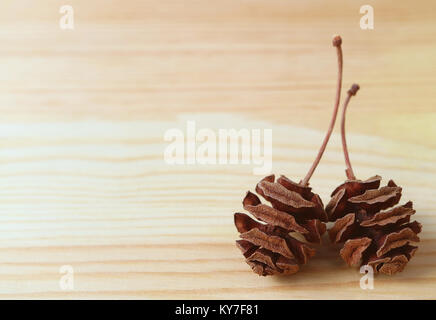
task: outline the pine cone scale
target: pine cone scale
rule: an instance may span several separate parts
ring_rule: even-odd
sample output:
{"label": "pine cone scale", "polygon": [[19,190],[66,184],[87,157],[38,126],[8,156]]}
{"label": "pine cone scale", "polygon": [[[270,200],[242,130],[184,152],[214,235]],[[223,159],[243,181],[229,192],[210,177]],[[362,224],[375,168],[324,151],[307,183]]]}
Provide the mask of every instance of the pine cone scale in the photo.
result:
{"label": "pine cone scale", "polygon": [[263,248],[259,248],[261,249],[256,250],[253,254],[248,257],[247,260],[252,261],[256,261],[260,263],[262,263],[268,266],[272,269],[275,269],[276,266],[274,262],[275,258],[274,254],[270,251],[267,250]]}
{"label": "pine cone scale", "polygon": [[247,194],[243,201],[243,208],[253,215],[254,217],[271,225],[277,226],[289,231],[295,231],[304,234],[309,232],[305,228],[298,224],[293,216],[279,210],[273,208],[261,203],[258,197],[254,194],[248,191]]}
{"label": "pine cone scale", "polygon": [[384,256],[380,257],[373,255],[369,258],[364,263],[373,267],[375,271],[380,272],[391,275],[397,272],[401,272],[414,255],[418,248],[415,246],[406,245],[406,246],[393,250]]}
{"label": "pine cone scale", "polygon": [[349,238],[352,232],[354,231],[355,227],[355,214],[351,213],[350,213],[336,221],[332,228],[330,228],[328,232],[331,242],[335,243],[339,243],[344,241]]}
{"label": "pine cone scale", "polygon": [[287,274],[285,275],[293,274],[299,271],[299,266],[296,261],[292,259],[288,259],[282,256],[280,256],[277,260],[276,265],[281,271],[282,274]]}
{"label": "pine cone scale", "polygon": [[370,245],[372,241],[370,238],[364,237],[365,238],[351,239],[346,241],[344,246],[340,252],[341,257],[345,260],[347,264],[351,266],[353,265],[357,265],[360,261],[362,259],[363,253]]}
{"label": "pine cone scale", "polygon": [[410,219],[410,216],[417,212],[412,208],[414,204],[410,201],[404,205],[397,207],[387,211],[377,213],[371,218],[361,223],[361,226],[366,227],[383,226],[394,223],[401,223],[406,219]]}
{"label": "pine cone scale", "polygon": [[281,274],[291,274],[296,272],[300,269],[295,259],[286,258],[276,253],[272,253],[272,252],[264,248],[259,247],[254,245],[248,241],[244,240],[237,240],[236,242],[237,246],[241,251],[246,259],[247,264],[251,266],[253,271],[258,274],[264,276],[268,275]]}
{"label": "pine cone scale", "polygon": [[348,199],[348,202],[355,205],[358,204],[360,209],[364,209],[368,213],[374,213],[389,208],[398,203],[401,197],[401,193],[402,189],[399,187],[391,187],[387,186],[379,189],[365,191],[365,193],[361,195],[352,197]]}
{"label": "pine cone scale", "polygon": [[287,244],[286,240],[279,236],[273,235],[269,235],[263,232],[256,228],[240,235],[241,238],[250,242],[257,246],[261,246],[272,251],[273,252],[278,253],[288,258],[294,258],[294,256]]}
{"label": "pine cone scale", "polygon": [[378,241],[380,243],[379,248],[376,252],[376,254],[378,257],[382,256],[391,250],[397,248],[410,244],[412,242],[419,242],[420,240],[416,233],[412,229],[408,228],[403,228],[402,230],[385,235]]}
{"label": "pine cone scale", "polygon": [[279,183],[273,183],[266,181],[261,181],[256,188],[256,192],[259,194],[273,205],[273,207],[290,213],[296,213],[301,212],[308,208],[312,208],[315,207],[315,204],[305,199],[299,194],[293,191],[287,189]]}
{"label": "pine cone scale", "polygon": [[332,197],[340,190],[345,189],[349,197],[351,197],[362,194],[366,191],[369,190],[374,189],[378,189],[380,185],[381,181],[382,178],[380,176],[376,175],[364,181],[358,180],[348,180],[344,182],[344,183],[340,185],[332,192],[331,197]]}

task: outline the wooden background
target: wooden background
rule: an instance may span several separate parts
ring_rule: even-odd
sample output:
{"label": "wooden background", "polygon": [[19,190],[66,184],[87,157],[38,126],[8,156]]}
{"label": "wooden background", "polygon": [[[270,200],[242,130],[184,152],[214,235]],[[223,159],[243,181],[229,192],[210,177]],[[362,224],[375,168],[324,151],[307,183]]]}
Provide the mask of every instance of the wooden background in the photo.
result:
{"label": "wooden background", "polygon": [[[435,298],[436,286],[436,164],[436,93],[435,1],[386,1],[211,0],[72,1],[50,0],[2,0],[0,10],[0,298],[254,298],[261,299],[340,298],[366,299]],[[404,272],[393,277],[377,276],[374,290],[359,289],[360,271],[345,266],[327,240],[314,259],[295,276],[260,278],[252,273],[233,243],[237,237],[232,214],[242,209],[241,200],[247,190],[253,188],[260,177],[252,174],[252,165],[214,166],[169,166],[163,160],[165,129],[185,127],[187,119],[197,121],[197,128],[273,128],[273,171],[297,180],[303,177],[316,153],[332,110],[336,72],[336,55],[330,39],[337,32],[343,36],[345,61],[344,86],[358,81],[362,89],[351,105],[348,119],[350,154],[357,176],[364,179],[376,173],[403,186],[403,200],[413,199],[417,210],[416,218],[424,225],[420,250]],[[339,137],[336,130],[323,161],[310,183],[327,203],[331,190],[345,178]],[[59,27],[59,7],[71,3],[75,11],[75,31],[62,31]],[[375,30],[359,29],[361,4],[372,4],[375,12]],[[74,267],[74,291],[62,291],[59,285],[61,265]]]}

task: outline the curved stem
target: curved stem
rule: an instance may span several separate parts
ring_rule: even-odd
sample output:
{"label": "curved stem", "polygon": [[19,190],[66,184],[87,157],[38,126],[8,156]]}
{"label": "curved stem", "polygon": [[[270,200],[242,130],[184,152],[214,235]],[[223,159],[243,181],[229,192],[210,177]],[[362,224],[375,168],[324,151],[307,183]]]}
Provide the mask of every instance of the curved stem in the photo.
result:
{"label": "curved stem", "polygon": [[304,186],[308,185],[309,181],[313,174],[321,159],[326,147],[334,127],[338,111],[338,108],[340,103],[340,99],[342,83],[343,58],[341,44],[342,44],[342,40],[340,36],[335,36],[333,39],[333,44],[336,48],[337,54],[338,68],[337,83],[335,103],[333,112],[329,127],[325,137],[317,155],[311,167],[304,178],[301,183]]}
{"label": "curved stem", "polygon": [[349,180],[355,180],[356,178],[353,171],[349,157],[348,149],[346,139],[345,128],[346,112],[349,102],[350,101],[352,96],[356,95],[356,94],[360,87],[356,84],[353,84],[351,88],[348,90],[347,94],[348,94],[343,106],[342,112],[341,127],[341,134],[343,150],[344,155],[345,159],[346,169],[346,175]]}

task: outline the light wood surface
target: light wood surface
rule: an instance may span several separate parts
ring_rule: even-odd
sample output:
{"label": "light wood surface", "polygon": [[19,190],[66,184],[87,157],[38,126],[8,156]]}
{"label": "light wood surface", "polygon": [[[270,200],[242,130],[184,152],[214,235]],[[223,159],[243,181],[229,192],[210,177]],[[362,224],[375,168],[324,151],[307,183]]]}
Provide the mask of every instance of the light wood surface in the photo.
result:
{"label": "light wood surface", "polygon": [[[375,29],[366,31],[359,29],[359,1],[221,0],[70,1],[75,11],[75,31],[63,31],[58,27],[60,1],[3,0],[0,8],[0,298],[155,298],[258,299],[343,298],[360,299],[435,298],[436,286],[436,138],[436,118],[434,85],[436,78],[435,1],[364,1],[375,8]],[[359,288],[360,272],[346,267],[327,240],[315,256],[296,276],[260,278],[251,272],[234,243],[238,236],[233,224],[233,213],[242,210],[241,198],[261,177],[252,175],[252,165],[212,165],[170,166],[163,161],[164,133],[169,128],[185,128],[187,120],[195,120],[199,128],[261,128],[273,130],[273,172],[298,180],[304,176],[321,142],[333,104],[337,60],[330,39],[335,32],[343,35],[345,60],[344,89],[356,81],[362,88],[351,104],[348,117],[349,145],[356,174],[362,179],[378,174],[403,186],[403,200],[413,200],[417,211],[415,218],[424,225],[419,251],[404,272],[393,277],[376,276],[373,291]],[[339,137],[336,129],[324,158],[310,183],[326,203],[332,190],[345,178]],[[61,265],[74,267],[74,291],[62,291],[59,285]]]}

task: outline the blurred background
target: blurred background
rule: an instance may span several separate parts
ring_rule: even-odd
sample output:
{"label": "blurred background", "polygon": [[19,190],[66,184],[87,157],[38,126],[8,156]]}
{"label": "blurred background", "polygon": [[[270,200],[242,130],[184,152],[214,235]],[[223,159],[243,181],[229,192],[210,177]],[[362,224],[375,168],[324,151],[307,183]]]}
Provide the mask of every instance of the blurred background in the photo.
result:
{"label": "blurred background", "polygon": [[[58,0],[36,1],[2,1],[0,17],[2,87],[1,102],[3,120],[46,121],[89,119],[128,119],[133,113],[138,120],[159,117],[159,111],[168,118],[182,112],[235,112],[264,119],[319,128],[329,114],[336,71],[335,52],[330,48],[331,36],[337,33],[343,36],[345,56],[344,86],[358,81],[363,90],[353,104],[360,116],[349,118],[350,130],[369,134],[375,131],[394,139],[399,137],[410,142],[435,146],[434,116],[432,88],[435,78],[435,5],[433,1],[366,1],[362,2],[348,1],[228,0],[206,3],[200,0],[132,1],[62,1]],[[64,4],[73,5],[75,17],[75,31],[64,31],[59,28],[59,8]],[[361,30],[359,9],[364,3],[374,7],[374,30]]]}

